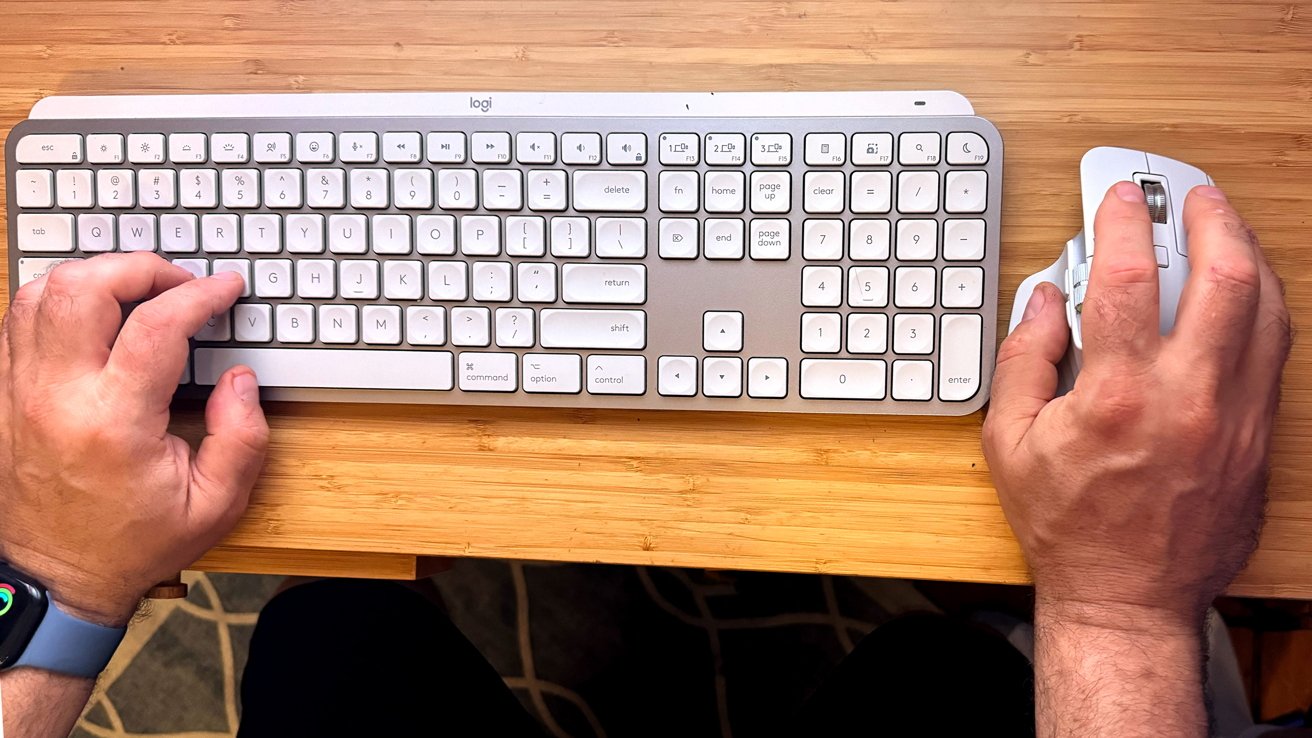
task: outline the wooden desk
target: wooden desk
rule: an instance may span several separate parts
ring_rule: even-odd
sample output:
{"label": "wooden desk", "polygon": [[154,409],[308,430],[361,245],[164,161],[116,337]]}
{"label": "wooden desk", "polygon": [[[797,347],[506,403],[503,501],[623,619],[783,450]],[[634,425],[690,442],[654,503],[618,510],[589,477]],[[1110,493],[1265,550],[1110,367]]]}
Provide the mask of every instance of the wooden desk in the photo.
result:
{"label": "wooden desk", "polygon": [[[1020,278],[1049,263],[1079,226],[1077,164],[1087,147],[1112,143],[1164,153],[1204,167],[1223,185],[1254,224],[1286,284],[1296,324],[1312,318],[1312,2],[865,2],[858,0],[811,2],[411,2],[322,0],[315,2],[47,2],[6,2],[0,60],[0,129],[9,130],[43,94],[112,92],[398,90],[626,90],[957,89],[1000,128],[1007,142],[1001,321]],[[423,565],[415,556],[475,556],[841,573],[1004,582],[1025,581],[1025,567],[995,499],[979,444],[980,415],[950,419],[448,409],[433,407],[275,405],[269,408],[274,440],[268,468],[246,519],[224,546],[199,564],[212,569],[405,576]],[[1287,368],[1265,537],[1235,593],[1312,598],[1312,349],[1300,341]],[[191,414],[178,423],[194,433],[199,419]]]}

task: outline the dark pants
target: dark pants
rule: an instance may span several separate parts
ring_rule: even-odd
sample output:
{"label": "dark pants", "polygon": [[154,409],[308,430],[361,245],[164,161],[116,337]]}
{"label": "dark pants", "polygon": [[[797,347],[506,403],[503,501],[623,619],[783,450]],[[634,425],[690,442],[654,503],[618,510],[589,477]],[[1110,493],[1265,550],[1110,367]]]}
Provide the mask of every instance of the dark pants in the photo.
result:
{"label": "dark pants", "polygon": [[[488,663],[436,605],[413,590],[392,583],[349,580],[326,580],[297,586],[278,595],[264,608],[253,637],[242,686],[243,716],[238,738],[280,738],[348,736],[395,738],[415,736],[520,738],[546,735]],[[795,725],[780,729],[781,736],[815,738],[886,736],[1033,736],[1033,675],[1027,660],[998,635],[981,627],[929,614],[905,616],[884,625],[865,638],[800,709]]]}

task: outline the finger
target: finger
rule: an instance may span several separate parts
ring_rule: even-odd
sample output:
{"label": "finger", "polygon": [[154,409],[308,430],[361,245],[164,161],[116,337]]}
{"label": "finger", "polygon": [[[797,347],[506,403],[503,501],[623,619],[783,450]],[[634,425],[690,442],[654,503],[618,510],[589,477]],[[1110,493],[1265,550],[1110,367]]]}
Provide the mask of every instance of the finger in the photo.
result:
{"label": "finger", "polygon": [[188,281],[141,304],[129,315],[117,337],[102,376],[102,384],[109,392],[126,393],[131,397],[130,407],[138,407],[146,415],[165,413],[176,389],[188,357],[189,341],[212,317],[229,309],[241,294],[245,282],[239,273],[222,272],[214,276]]}
{"label": "finger", "polygon": [[1274,390],[1278,390],[1282,372],[1290,352],[1293,336],[1290,316],[1284,295],[1284,285],[1268,262],[1260,246],[1255,249],[1258,259],[1261,284],[1260,295],[1247,356],[1248,375],[1268,385]]}
{"label": "finger", "polygon": [[251,491],[262,467],[268,443],[269,431],[259,400],[258,384],[254,373],[247,367],[239,366],[228,369],[216,384],[206,407],[206,436],[201,443],[193,463],[189,496],[189,517],[198,535],[215,540],[227,533],[245,511]]}
{"label": "finger", "polygon": [[1130,182],[1119,182],[1109,190],[1099,208],[1095,220],[1095,250],[1088,287],[1081,314],[1081,327],[1086,365],[1095,365],[1106,359],[1135,361],[1151,357],[1159,340],[1158,271],[1152,237],[1152,228],[1142,188]]}
{"label": "finger", "polygon": [[1243,358],[1252,335],[1263,285],[1256,236],[1217,187],[1200,186],[1192,189],[1185,199],[1184,220],[1188,243],[1190,272],[1182,293],[1171,340],[1172,350],[1182,352],[1182,360],[1201,371],[1231,372]]}
{"label": "finger", "polygon": [[1059,380],[1057,364],[1066,352],[1070,333],[1065,314],[1064,298],[1060,290],[1052,283],[1041,283],[1031,296],[1022,320],[1000,346],[992,385],[990,406],[984,429],[986,446],[1000,452],[1009,452],[1019,444],[1041,411],[1055,397]]}

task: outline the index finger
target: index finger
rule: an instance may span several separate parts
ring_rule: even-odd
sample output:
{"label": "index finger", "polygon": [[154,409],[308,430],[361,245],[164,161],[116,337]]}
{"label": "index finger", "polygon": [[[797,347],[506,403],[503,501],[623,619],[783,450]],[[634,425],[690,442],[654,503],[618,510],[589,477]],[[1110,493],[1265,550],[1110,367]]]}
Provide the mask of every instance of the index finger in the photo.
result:
{"label": "index finger", "polygon": [[1095,251],[1086,295],[1081,312],[1081,327],[1086,364],[1096,364],[1106,359],[1135,360],[1150,357],[1159,341],[1159,276],[1152,236],[1152,227],[1143,190],[1133,182],[1120,182],[1110,188],[1098,210],[1094,226]]}

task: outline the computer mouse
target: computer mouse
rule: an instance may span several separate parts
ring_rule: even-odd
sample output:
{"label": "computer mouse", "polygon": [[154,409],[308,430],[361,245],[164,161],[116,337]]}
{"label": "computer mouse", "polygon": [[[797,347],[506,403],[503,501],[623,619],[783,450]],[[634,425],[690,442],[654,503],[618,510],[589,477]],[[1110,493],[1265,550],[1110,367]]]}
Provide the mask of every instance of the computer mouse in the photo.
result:
{"label": "computer mouse", "polygon": [[1212,179],[1200,169],[1185,163],[1155,154],[1123,148],[1097,147],[1083,155],[1080,166],[1084,229],[1068,242],[1061,256],[1048,268],[1025,279],[1017,290],[1010,320],[1009,333],[1019,323],[1033,290],[1042,282],[1052,282],[1062,289],[1066,302],[1066,317],[1071,330],[1071,339],[1066,356],[1059,365],[1059,394],[1064,394],[1072,388],[1082,364],[1082,338],[1080,317],[1096,247],[1093,224],[1097,209],[1111,186],[1120,181],[1131,181],[1143,187],[1153,225],[1153,241],[1156,253],[1160,283],[1160,332],[1165,335],[1172,329],[1179,300],[1189,273],[1188,252],[1183,217],[1185,195],[1196,185],[1213,185]]}

